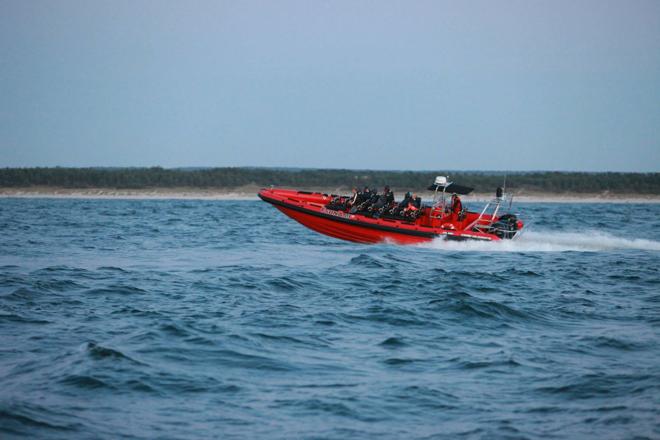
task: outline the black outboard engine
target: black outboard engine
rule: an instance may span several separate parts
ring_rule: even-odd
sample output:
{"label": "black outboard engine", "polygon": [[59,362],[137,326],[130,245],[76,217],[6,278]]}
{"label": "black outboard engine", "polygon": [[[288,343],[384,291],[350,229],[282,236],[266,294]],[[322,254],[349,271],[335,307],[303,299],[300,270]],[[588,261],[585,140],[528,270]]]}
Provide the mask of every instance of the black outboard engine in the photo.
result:
{"label": "black outboard engine", "polygon": [[513,238],[516,234],[518,229],[518,217],[514,214],[506,214],[499,217],[498,221],[492,224],[489,229],[489,232],[503,239],[509,239]]}

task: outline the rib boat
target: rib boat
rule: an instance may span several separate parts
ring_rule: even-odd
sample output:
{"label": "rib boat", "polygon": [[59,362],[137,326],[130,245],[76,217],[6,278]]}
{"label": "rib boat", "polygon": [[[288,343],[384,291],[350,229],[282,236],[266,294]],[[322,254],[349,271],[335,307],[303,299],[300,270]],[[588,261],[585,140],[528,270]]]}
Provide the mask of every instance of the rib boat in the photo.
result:
{"label": "rib boat", "polygon": [[516,238],[525,226],[515,213],[501,214],[507,199],[501,188],[497,189],[495,197],[478,212],[462,209],[458,212],[449,205],[448,195],[467,195],[474,189],[451,182],[444,176],[438,176],[428,189],[433,192],[433,203],[419,206],[412,215],[399,215],[389,214],[396,211],[388,205],[381,215],[375,215],[367,210],[357,210],[347,204],[351,196],[345,196],[291,189],[269,188],[261,189],[258,195],[262,200],[272,205],[286,215],[314,231],[339,239],[361,243],[374,243],[417,244],[438,239],[457,240],[499,241]]}

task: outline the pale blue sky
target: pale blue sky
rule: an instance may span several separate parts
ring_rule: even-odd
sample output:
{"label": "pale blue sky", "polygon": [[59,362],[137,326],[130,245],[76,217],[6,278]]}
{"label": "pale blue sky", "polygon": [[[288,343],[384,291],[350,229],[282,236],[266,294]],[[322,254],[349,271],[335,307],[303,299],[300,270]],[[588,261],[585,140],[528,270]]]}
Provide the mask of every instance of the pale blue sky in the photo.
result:
{"label": "pale blue sky", "polygon": [[0,1],[0,166],[277,166],[386,169],[435,169],[660,171],[660,1],[343,1],[233,1]]}

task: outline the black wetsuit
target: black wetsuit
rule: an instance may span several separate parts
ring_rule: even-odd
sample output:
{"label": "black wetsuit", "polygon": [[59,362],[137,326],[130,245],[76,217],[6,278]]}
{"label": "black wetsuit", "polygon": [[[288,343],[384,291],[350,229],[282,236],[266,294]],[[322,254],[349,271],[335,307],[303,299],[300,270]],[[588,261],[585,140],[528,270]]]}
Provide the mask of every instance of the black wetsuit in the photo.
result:
{"label": "black wetsuit", "polygon": [[396,216],[400,216],[404,209],[408,207],[408,205],[411,201],[412,196],[408,193],[407,193],[402,201],[393,209],[392,213]]}
{"label": "black wetsuit", "polygon": [[366,202],[366,207],[369,207],[376,203],[379,199],[380,196],[379,196],[377,191],[371,191],[370,194],[370,196]]}
{"label": "black wetsuit", "polygon": [[370,204],[370,200],[374,197],[375,193],[370,190],[366,187],[364,191],[358,193],[358,197],[357,200],[350,209],[350,213],[355,213],[366,210]]}
{"label": "black wetsuit", "polygon": [[379,196],[375,202],[373,206],[373,210],[380,210],[385,207],[389,205],[394,198],[393,193],[390,191],[386,191]]}
{"label": "black wetsuit", "polygon": [[377,217],[381,215],[387,209],[391,206],[394,201],[394,196],[393,192],[388,190],[388,191],[384,193],[378,198],[377,202],[373,205],[372,210]]}

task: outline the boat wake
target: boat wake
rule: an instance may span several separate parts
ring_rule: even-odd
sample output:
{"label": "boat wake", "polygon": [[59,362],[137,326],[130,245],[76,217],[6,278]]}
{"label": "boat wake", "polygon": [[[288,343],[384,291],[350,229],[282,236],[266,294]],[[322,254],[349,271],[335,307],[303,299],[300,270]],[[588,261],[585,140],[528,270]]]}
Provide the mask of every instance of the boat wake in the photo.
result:
{"label": "boat wake", "polygon": [[423,244],[419,246],[443,250],[460,251],[508,252],[564,252],[569,251],[594,252],[620,250],[633,250],[660,251],[660,241],[644,239],[635,239],[618,237],[598,231],[586,231],[578,233],[572,232],[525,231],[521,236],[513,240],[506,240],[495,242],[487,242],[467,241],[457,242],[438,239],[428,244]]}

